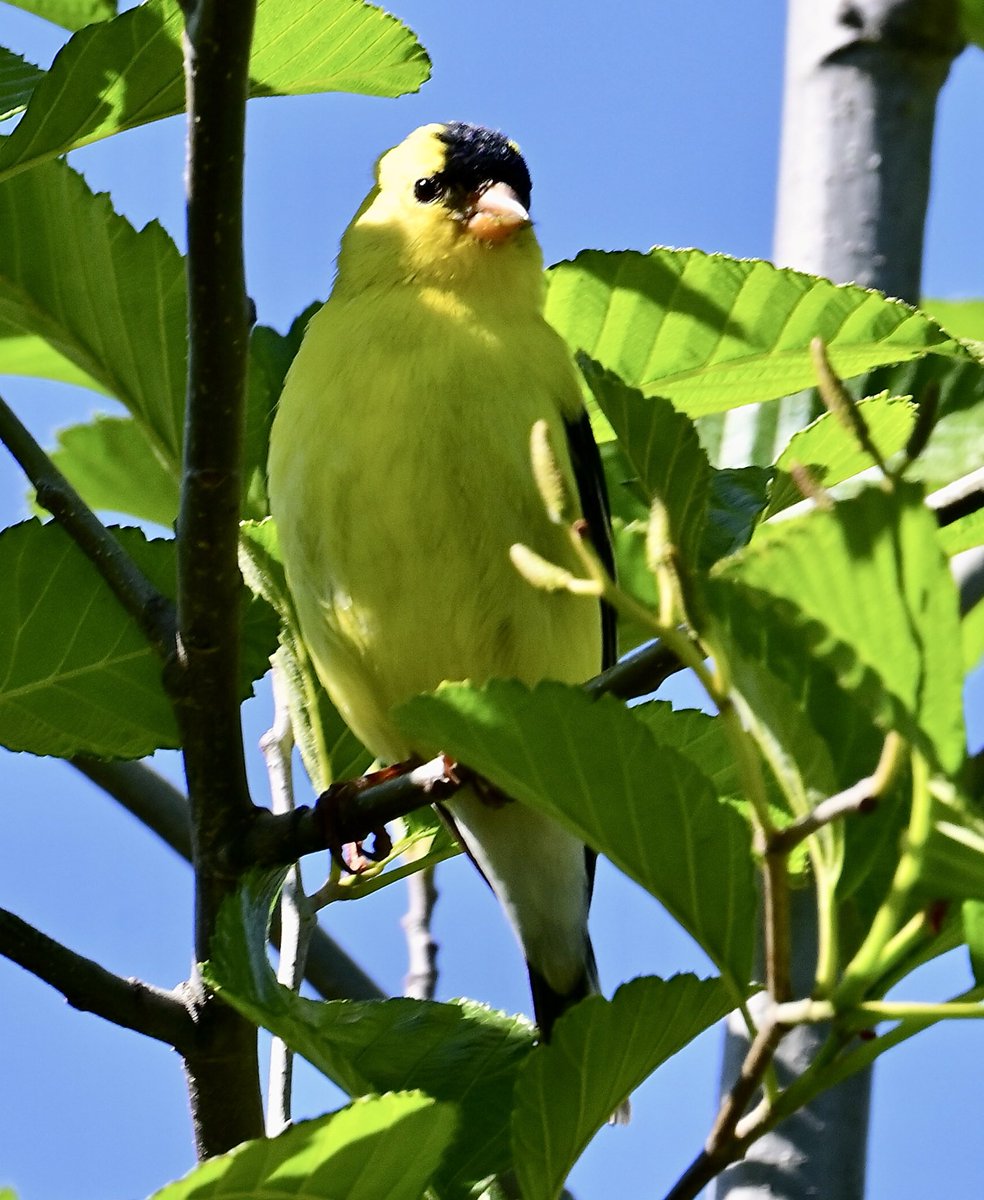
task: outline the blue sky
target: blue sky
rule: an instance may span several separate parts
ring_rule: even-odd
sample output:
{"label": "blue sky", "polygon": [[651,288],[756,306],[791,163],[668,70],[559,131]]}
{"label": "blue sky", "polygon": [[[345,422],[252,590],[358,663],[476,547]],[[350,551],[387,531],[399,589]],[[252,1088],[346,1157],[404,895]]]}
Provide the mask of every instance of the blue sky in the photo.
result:
{"label": "blue sky", "polygon": [[[643,248],[658,243],[769,257],[780,118],[784,24],[780,0],[748,0],[742,5],[615,0],[606,5],[505,0],[490,9],[463,9],[433,0],[403,0],[394,10],[416,30],[434,61],[434,78],[419,95],[391,101],[337,95],[261,101],[250,106],[247,175],[247,269],[260,320],[283,329],[314,298],[327,295],[339,235],[367,189],[375,156],[423,121],[460,118],[500,127],[521,142],[534,177],[533,212],[548,263],[588,248]],[[71,1009],[39,982],[0,960],[4,1079],[0,1104],[0,1183],[16,1186],[24,1200],[122,1200],[146,1195],[191,1165],[191,1144],[180,1064],[173,1053]],[[0,752],[0,903],[120,974],[169,985],[187,976],[190,951],[191,875],[148,832],[64,764]],[[876,1073],[868,1200],[906,1200],[938,1193],[941,1162],[951,1196],[978,1194],[984,1166],[978,1115],[984,1028],[969,1024],[932,1031],[886,1057]],[[714,1030],[667,1065],[637,1096],[632,1126],[602,1131],[571,1179],[577,1198],[660,1196],[699,1148],[713,1116],[720,1034]],[[926,247],[925,293],[955,298],[984,294],[980,200],[984,187],[984,55],[968,50],[943,91]],[[528,1008],[525,973],[510,934],[469,864],[458,861],[441,870],[436,932],[441,944],[441,999],[466,993],[512,1011]],[[183,244],[183,127],[175,120],[132,132],[73,155],[73,163],[138,226],[155,217]],[[592,922],[604,987],[609,990],[636,974],[709,970],[698,951],[635,886],[602,869]],[[355,905],[335,905],[325,923],[384,987],[399,992],[404,968],[399,887]],[[58,386],[0,379],[4,395],[49,445],[53,430],[106,406],[97,397]],[[62,35],[23,13],[5,9],[0,41],[45,64]],[[967,964],[955,956],[926,970],[908,993],[934,999],[967,985]],[[337,1104],[337,1093],[303,1064],[298,1071],[298,1112],[313,1115]],[[266,691],[247,706],[247,740],[256,799],[267,795],[255,743],[270,716]],[[9,460],[0,454],[0,504],[4,525],[26,514],[24,485]],[[181,778],[175,756],[161,756],[160,769]]]}

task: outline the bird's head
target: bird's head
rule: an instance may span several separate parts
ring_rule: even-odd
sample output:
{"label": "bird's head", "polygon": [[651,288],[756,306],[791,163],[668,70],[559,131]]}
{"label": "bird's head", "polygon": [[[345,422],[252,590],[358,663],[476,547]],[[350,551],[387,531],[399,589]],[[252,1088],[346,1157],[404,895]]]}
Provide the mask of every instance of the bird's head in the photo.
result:
{"label": "bird's head", "polygon": [[361,274],[363,278],[349,281],[360,287],[402,279],[451,287],[488,286],[489,276],[503,274],[503,284],[508,286],[507,275],[527,276],[537,287],[543,263],[529,217],[531,183],[529,172],[517,145],[498,132],[461,122],[423,125],[378,160],[375,185],[343,238],[339,280],[349,272]]}

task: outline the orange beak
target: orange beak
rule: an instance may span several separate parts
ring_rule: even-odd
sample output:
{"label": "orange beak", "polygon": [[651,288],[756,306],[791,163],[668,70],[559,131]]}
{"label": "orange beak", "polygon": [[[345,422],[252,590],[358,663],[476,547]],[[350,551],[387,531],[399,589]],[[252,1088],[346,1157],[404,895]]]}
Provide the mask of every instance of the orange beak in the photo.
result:
{"label": "orange beak", "polygon": [[494,245],[503,243],[519,230],[531,224],[529,214],[512,188],[506,184],[499,182],[488,187],[471,200],[465,222],[466,229],[476,240]]}

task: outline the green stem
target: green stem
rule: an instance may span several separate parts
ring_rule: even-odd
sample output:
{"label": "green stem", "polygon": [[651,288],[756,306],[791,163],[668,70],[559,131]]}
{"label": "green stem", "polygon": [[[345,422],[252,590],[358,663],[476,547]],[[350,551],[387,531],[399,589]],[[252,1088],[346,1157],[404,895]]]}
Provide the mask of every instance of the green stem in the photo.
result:
{"label": "green stem", "polygon": [[888,894],[876,914],[867,936],[852,960],[845,969],[842,980],[834,995],[834,1002],[839,1010],[855,1007],[873,982],[891,965],[886,959],[886,952],[903,926],[913,890],[920,874],[926,846],[932,827],[932,799],[929,787],[929,772],[925,760],[920,754],[912,752],[912,807],[904,849]]}
{"label": "green stem", "polygon": [[[984,1018],[984,1002],[954,1000],[943,1002],[892,1001],[865,1002],[858,1005],[855,1011],[859,1017],[868,1017],[877,1020],[897,1020],[902,1021],[915,1018],[951,1019],[949,1018],[975,1019]],[[850,1022],[855,1023],[853,1013]]]}

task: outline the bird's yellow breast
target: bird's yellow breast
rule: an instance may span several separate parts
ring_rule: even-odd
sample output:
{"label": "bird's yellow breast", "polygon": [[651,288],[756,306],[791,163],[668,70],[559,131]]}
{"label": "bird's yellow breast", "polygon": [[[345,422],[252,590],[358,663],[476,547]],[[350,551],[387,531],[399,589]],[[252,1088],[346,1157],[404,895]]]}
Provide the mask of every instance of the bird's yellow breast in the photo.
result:
{"label": "bird's yellow breast", "polygon": [[330,301],[314,318],[286,384],[271,438],[270,495],[302,630],[322,680],[357,733],[377,755],[395,760],[418,748],[405,746],[387,717],[392,706],[445,680],[514,677],[531,683],[546,677],[576,682],[596,673],[600,664],[600,624],[596,602],[535,589],[519,576],[508,558],[511,544],[524,541],[549,559],[577,569],[565,532],[549,521],[531,475],[528,440],[533,422],[544,417],[552,424],[555,446],[564,447],[561,408],[577,403],[576,385],[564,346],[538,315],[482,323],[454,296],[403,287],[382,296]]}

